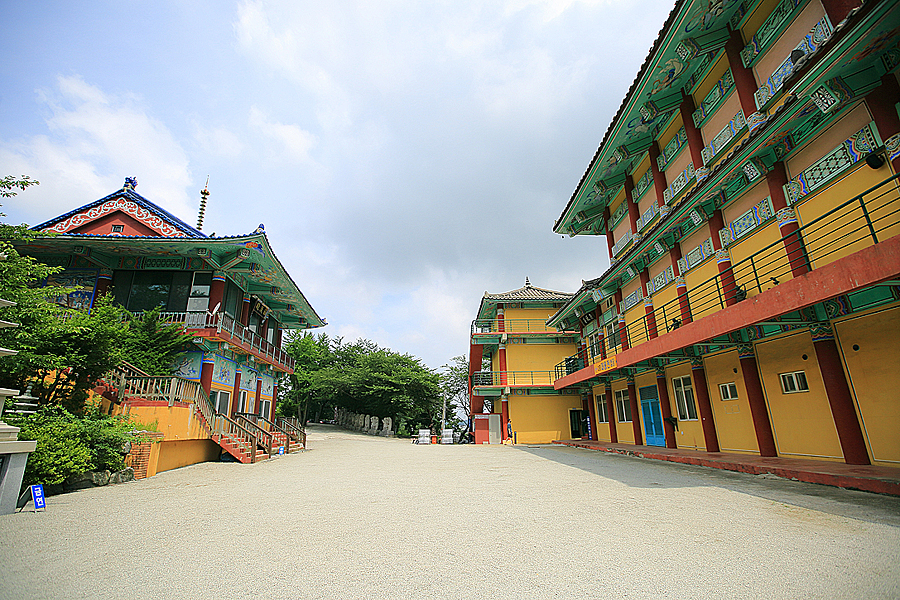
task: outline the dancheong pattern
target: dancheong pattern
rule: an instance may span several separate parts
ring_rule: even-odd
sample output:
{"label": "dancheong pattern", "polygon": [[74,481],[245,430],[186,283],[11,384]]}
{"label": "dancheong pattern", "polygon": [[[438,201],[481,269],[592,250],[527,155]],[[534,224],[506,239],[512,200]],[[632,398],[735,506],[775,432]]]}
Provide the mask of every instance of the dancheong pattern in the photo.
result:
{"label": "dancheong pattern", "polygon": [[166,237],[188,237],[185,233],[173,225],[167,222],[152,212],[131,201],[120,198],[116,198],[77,214],[46,229],[56,233],[66,233],[105,215],[118,211],[125,213],[151,228],[159,232]]}

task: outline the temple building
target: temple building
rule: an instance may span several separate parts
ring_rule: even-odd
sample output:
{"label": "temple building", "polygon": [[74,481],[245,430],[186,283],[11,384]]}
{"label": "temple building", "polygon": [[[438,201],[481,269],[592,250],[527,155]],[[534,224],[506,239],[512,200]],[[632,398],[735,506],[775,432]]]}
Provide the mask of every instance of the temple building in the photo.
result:
{"label": "temple building", "polygon": [[575,389],[553,389],[554,366],[577,349],[577,330],[561,331],[546,325],[546,320],[572,298],[572,294],[533,287],[527,279],[524,287],[504,293],[484,294],[476,318],[472,323],[470,338],[469,370],[470,414],[476,443],[498,444],[502,442],[548,443],[555,439],[590,437],[586,407]]}
{"label": "temple building", "polygon": [[[162,321],[179,324],[195,337],[170,376],[159,381],[128,368],[122,371],[123,383],[112,381],[103,401],[104,410],[127,413],[143,424],[154,423],[163,436],[153,448],[157,461],[150,471],[162,470],[217,458],[223,449],[246,463],[257,459],[251,446],[265,439],[269,451],[277,441],[288,446],[283,429],[274,425],[278,378],[293,371],[293,360],[281,349],[285,330],[314,328],[325,325],[275,255],[262,225],[245,235],[215,237],[201,231],[203,215],[195,228],[135,192],[137,181],[127,177],[123,189],[31,228],[36,234],[34,241],[18,246],[19,251],[49,265],[65,267],[44,284],[68,288],[56,301],[72,310],[89,310],[101,294],[111,294],[117,303],[136,315],[158,307]],[[209,193],[204,189],[202,207]]]}
{"label": "temple building", "polygon": [[546,323],[563,335],[576,329],[585,351],[561,361],[552,387],[559,392],[574,390],[591,405],[591,434],[597,441],[900,467],[900,227],[900,133],[898,67],[900,63],[900,11],[895,1],[792,0],[677,1],[584,174],[553,228],[557,234],[605,236],[611,267],[583,285]]}

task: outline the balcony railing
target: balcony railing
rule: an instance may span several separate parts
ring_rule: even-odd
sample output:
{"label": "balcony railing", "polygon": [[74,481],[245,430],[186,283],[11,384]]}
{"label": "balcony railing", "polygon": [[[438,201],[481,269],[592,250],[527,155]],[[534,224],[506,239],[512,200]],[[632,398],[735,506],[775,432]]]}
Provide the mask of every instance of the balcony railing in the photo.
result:
{"label": "balcony railing", "polygon": [[554,381],[583,369],[587,366],[582,356],[578,355],[574,355],[565,358],[564,360],[555,366],[554,375]]}
{"label": "balcony railing", "polygon": [[546,324],[546,320],[540,319],[477,319],[472,322],[471,329],[471,334],[500,333],[559,333],[555,328],[548,328]]}
{"label": "balcony railing", "polygon": [[485,371],[473,373],[473,387],[536,386],[548,386],[553,384],[552,371],[503,371],[499,372]]}
{"label": "balcony railing", "polygon": [[[897,174],[807,223],[796,230],[732,265],[728,270],[704,281],[672,300],[654,308],[652,312],[630,322],[623,328],[617,325],[613,334],[604,340],[610,356],[621,350],[623,332],[630,348],[650,339],[653,326],[659,336],[687,322],[695,320],[769,289],[798,275],[815,269],[889,238],[900,234],[900,197]],[[555,374],[558,379],[565,370],[558,367]]]}
{"label": "balcony railing", "polygon": [[[285,352],[255,332],[227,314],[211,314],[204,312],[162,312],[158,314],[161,322],[179,324],[187,330],[210,329],[214,328],[219,336],[224,333],[231,337],[229,341],[241,344],[247,350],[260,357],[293,370],[295,361]],[[135,313],[136,317],[141,313]]]}

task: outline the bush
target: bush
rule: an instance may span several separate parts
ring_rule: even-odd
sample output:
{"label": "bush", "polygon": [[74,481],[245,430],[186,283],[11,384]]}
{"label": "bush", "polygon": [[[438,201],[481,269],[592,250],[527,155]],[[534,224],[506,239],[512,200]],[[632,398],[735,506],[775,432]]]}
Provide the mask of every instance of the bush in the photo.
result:
{"label": "bush", "polygon": [[29,456],[23,481],[23,486],[39,483],[50,485],[62,484],[69,478],[86,472],[107,470],[116,471],[125,468],[123,447],[131,438],[134,427],[128,418],[103,415],[96,409],[90,410],[83,416],[76,416],[57,406],[46,406],[30,417],[16,419],[9,414],[11,424],[21,427],[19,440],[37,440],[36,450]]}

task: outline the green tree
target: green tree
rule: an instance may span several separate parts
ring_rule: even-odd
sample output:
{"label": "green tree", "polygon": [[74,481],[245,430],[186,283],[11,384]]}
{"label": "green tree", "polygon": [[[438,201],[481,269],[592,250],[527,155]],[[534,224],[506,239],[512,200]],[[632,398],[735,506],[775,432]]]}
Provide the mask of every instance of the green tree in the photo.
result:
{"label": "green tree", "polygon": [[178,325],[162,323],[159,317],[160,309],[158,307],[128,320],[123,343],[125,360],[150,375],[163,376],[171,374],[173,365],[180,355],[184,354],[185,345],[193,339],[193,334],[187,333]]}

